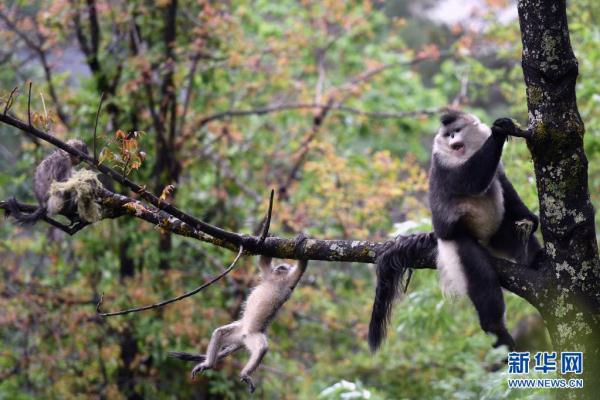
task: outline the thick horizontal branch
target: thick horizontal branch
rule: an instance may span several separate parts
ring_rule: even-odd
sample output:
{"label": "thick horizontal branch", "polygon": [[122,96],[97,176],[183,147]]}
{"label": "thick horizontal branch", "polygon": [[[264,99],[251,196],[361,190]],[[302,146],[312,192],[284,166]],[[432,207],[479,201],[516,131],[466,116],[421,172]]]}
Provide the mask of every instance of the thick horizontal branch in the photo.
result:
{"label": "thick horizontal branch", "polygon": [[[268,237],[261,243],[260,238],[248,237],[248,242],[254,247],[247,253],[262,254],[276,258],[369,263],[375,263],[380,254],[391,247],[402,249],[402,256],[412,269],[436,269],[437,240],[434,234],[430,232],[411,235],[383,242],[359,240],[333,240],[309,238],[299,244],[296,238]],[[113,193],[105,189],[99,189],[98,194],[105,218],[113,218],[128,215],[141,219],[154,225],[158,228],[176,234],[206,242],[235,252],[240,250],[227,241],[218,239],[194,228],[164,211],[139,201],[120,194]],[[538,271],[543,269],[538,265],[534,265],[530,268],[501,259],[494,259],[494,267],[504,288],[524,298],[533,304],[537,304],[536,294],[545,281]],[[33,211],[35,206],[23,205],[22,211]],[[0,202],[0,208],[5,208],[4,202]]]}

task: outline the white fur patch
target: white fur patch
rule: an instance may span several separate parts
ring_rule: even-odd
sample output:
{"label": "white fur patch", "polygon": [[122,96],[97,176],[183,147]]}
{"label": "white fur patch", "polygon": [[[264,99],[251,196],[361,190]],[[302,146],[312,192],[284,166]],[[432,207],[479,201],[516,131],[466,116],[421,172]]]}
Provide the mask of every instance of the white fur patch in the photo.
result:
{"label": "white fur patch", "polygon": [[455,241],[438,239],[437,267],[439,276],[440,287],[444,296],[452,298],[465,295],[467,292],[467,281],[458,252],[458,249]]}
{"label": "white fur patch", "polygon": [[492,236],[497,232],[504,217],[504,197],[501,185],[497,177],[494,177],[493,181],[484,194],[466,197],[460,201],[460,209],[463,220],[472,235],[480,241],[485,247]]}
{"label": "white fur patch", "polygon": [[49,197],[46,208],[48,216],[52,216],[57,214],[63,209],[64,203],[63,198],[61,195],[57,194],[53,194]]}

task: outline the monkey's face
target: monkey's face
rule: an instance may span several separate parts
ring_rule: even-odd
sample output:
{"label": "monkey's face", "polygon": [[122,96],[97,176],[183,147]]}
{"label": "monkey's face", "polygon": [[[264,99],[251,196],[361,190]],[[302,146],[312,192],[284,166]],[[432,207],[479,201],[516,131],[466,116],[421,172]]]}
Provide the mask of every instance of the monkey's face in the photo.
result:
{"label": "monkey's face", "polygon": [[281,264],[274,266],[272,269],[273,274],[276,276],[281,277],[287,276],[291,268],[291,266],[287,264]]}
{"label": "monkey's face", "polygon": [[442,123],[435,137],[433,147],[433,153],[438,155],[440,160],[444,163],[450,165],[457,165],[469,159],[483,144],[490,134],[490,129],[473,115],[460,113],[444,115],[441,119]]}
{"label": "monkey's face", "polygon": [[[75,139],[74,139],[67,141],[67,144],[73,147],[83,153],[87,155],[89,155],[87,146],[86,145],[83,141]],[[81,161],[81,158],[76,156],[70,155],[69,155],[71,162],[72,165],[74,166],[78,165]]]}

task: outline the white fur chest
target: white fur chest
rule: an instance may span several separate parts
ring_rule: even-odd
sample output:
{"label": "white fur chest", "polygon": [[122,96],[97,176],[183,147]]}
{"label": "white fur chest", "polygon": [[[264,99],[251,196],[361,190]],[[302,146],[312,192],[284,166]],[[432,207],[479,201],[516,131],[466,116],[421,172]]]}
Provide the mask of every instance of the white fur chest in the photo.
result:
{"label": "white fur chest", "polygon": [[291,289],[285,285],[278,285],[271,282],[261,282],[258,286],[254,288],[248,297],[244,307],[244,311],[242,319],[243,326],[246,331],[261,330],[268,321],[272,318],[274,314],[289,297],[291,294]]}
{"label": "white fur chest", "polygon": [[499,228],[504,216],[504,205],[503,192],[499,180],[495,178],[486,192],[480,195],[466,197],[461,201],[460,206],[462,216],[461,220],[465,225],[471,234],[484,244],[488,243],[490,239]]}

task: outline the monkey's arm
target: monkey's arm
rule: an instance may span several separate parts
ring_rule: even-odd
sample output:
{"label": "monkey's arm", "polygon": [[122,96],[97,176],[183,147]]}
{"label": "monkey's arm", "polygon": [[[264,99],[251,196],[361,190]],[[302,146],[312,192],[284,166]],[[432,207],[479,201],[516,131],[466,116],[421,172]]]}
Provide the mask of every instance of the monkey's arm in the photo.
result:
{"label": "monkey's arm", "polygon": [[293,290],[297,285],[302,276],[306,270],[308,264],[308,260],[299,260],[294,268],[290,273],[289,278],[290,276],[290,288]]}
{"label": "monkey's arm", "polygon": [[270,274],[271,270],[272,258],[264,255],[260,255],[259,260],[259,266],[263,275],[263,276],[267,276]]}
{"label": "monkey's arm", "polygon": [[534,213],[532,213],[524,203],[506,176],[502,171],[498,174],[502,189],[504,198],[505,216],[509,219],[516,221],[524,219],[530,220],[533,223],[532,232],[537,230],[539,219]]}
{"label": "monkey's arm", "polygon": [[503,146],[507,136],[502,130],[497,129],[494,125],[491,136],[484,143],[480,149],[465,162],[457,167],[442,167],[448,187],[451,188],[454,193],[462,195],[471,195],[483,192],[490,184],[496,173],[497,169],[502,153]]}

